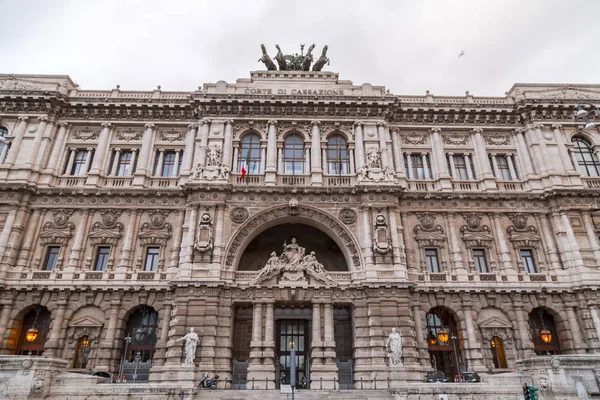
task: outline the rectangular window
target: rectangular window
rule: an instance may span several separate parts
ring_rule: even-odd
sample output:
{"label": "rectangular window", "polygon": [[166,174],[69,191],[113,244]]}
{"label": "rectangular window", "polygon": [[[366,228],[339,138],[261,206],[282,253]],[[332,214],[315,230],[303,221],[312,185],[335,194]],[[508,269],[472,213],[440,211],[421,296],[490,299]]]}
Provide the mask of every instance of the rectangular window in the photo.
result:
{"label": "rectangular window", "polygon": [[157,270],[159,259],[159,247],[148,247],[146,253],[146,257],[144,271],[150,272],[154,272]]}
{"label": "rectangular window", "polygon": [[474,249],[472,250],[473,256],[473,258],[475,266],[477,272],[482,273],[489,273],[486,256],[485,249]]}
{"label": "rectangular window", "polygon": [[426,264],[428,272],[434,273],[438,273],[441,272],[440,269],[438,257],[438,250],[434,248],[427,248],[429,249],[425,249],[425,254]]}
{"label": "rectangular window", "polygon": [[70,175],[75,176],[79,176],[84,174],[88,171],[84,171],[84,168],[86,163],[87,155],[87,151],[85,150],[76,150],[76,151],[72,167],[70,173]]}
{"label": "rectangular window", "polygon": [[[405,161],[405,169],[407,172],[407,176],[411,179],[423,180],[424,179],[432,179],[431,163],[428,154],[411,153],[413,154],[406,154]],[[427,171],[425,168],[425,161],[427,164]]]}
{"label": "rectangular window", "polygon": [[462,155],[453,155],[452,159],[453,158],[455,174],[454,179],[461,180],[468,180],[469,178],[467,168],[466,160],[464,156]]}
{"label": "rectangular window", "polygon": [[43,270],[49,271],[54,269],[55,268],[57,263],[60,250],[60,246],[52,246],[48,247],[43,267]]}
{"label": "rectangular window", "polygon": [[520,252],[521,258],[524,268],[527,273],[537,273],[532,250],[528,249],[521,249]]}
{"label": "rectangular window", "polygon": [[97,271],[102,271],[106,270],[110,253],[110,247],[104,246],[100,247],[98,247],[97,252],[95,266],[94,270]]}
{"label": "rectangular window", "polygon": [[127,176],[131,175],[131,168],[133,168],[132,163],[132,155],[133,157],[132,151],[128,150],[129,151],[122,151],[119,156],[117,168],[116,172],[116,176]]}
{"label": "rectangular window", "polygon": [[170,177],[174,176],[175,166],[175,162],[176,156],[175,151],[165,151],[164,153],[163,164],[161,170],[161,177]]}
{"label": "rectangular window", "polygon": [[496,158],[497,174],[493,161],[493,156],[489,156],[489,161],[492,172],[495,177],[500,180],[508,181],[514,179],[511,174],[509,166],[509,162],[507,156],[501,155],[496,155],[495,158]]}

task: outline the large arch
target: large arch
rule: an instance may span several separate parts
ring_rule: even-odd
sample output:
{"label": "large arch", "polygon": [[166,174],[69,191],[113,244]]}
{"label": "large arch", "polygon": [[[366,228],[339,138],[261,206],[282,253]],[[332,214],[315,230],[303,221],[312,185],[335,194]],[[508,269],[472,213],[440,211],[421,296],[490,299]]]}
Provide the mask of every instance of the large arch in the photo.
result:
{"label": "large arch", "polygon": [[261,212],[250,218],[239,227],[228,244],[225,260],[225,268],[229,270],[238,265],[243,251],[254,238],[269,228],[284,223],[297,223],[311,226],[324,232],[338,245],[344,255],[349,271],[363,270],[360,252],[360,247],[351,232],[339,221],[329,214],[309,206],[295,206],[283,205],[270,208]]}

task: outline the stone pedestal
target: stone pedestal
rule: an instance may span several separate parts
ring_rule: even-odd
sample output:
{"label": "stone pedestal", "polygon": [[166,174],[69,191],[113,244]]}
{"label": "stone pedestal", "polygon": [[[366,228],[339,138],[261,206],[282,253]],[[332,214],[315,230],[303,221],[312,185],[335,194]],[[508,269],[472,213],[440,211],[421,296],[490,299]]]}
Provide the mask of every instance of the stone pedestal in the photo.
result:
{"label": "stone pedestal", "polygon": [[195,365],[185,365],[167,364],[162,366],[153,366],[150,370],[149,381],[153,383],[169,383],[169,385],[173,385],[185,389],[195,388],[199,381],[199,377],[196,377],[196,373],[197,369]]}
{"label": "stone pedestal", "polygon": [[310,373],[311,387],[318,389],[327,389],[329,390],[334,389],[334,383],[337,389],[339,385],[338,380],[338,367],[334,364],[321,364],[319,365],[312,365]]}
{"label": "stone pedestal", "polygon": [[57,374],[66,371],[68,361],[56,358],[21,356],[6,356],[2,355],[0,358],[0,398],[5,399],[26,399],[47,398],[53,380]]}
{"label": "stone pedestal", "polygon": [[251,364],[248,366],[247,379],[247,388],[254,389],[273,389],[275,386],[275,368],[273,364],[270,365],[266,364]]}

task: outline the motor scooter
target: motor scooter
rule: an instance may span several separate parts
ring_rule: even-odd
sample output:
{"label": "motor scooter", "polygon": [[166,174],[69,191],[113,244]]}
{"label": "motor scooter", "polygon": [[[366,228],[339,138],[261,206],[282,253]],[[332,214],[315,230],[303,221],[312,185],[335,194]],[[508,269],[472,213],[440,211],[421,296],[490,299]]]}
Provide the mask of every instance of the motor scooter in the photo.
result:
{"label": "motor scooter", "polygon": [[198,385],[198,388],[204,389],[203,388],[209,389],[213,389],[213,390],[217,388],[217,383],[219,376],[214,374],[213,378],[209,379],[208,378],[208,372],[204,373],[202,378]]}

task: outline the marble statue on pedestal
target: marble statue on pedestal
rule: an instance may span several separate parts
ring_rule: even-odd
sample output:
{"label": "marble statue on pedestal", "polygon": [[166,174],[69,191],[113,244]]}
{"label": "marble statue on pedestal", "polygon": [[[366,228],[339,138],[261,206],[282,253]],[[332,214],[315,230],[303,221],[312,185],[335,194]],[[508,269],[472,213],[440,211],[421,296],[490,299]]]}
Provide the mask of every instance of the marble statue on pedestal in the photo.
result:
{"label": "marble statue on pedestal", "polygon": [[392,328],[392,331],[389,336],[386,342],[386,348],[389,352],[388,353],[390,367],[397,366],[402,366],[402,339],[400,335],[396,330],[396,328]]}
{"label": "marble statue on pedestal", "polygon": [[181,338],[174,341],[180,341],[185,340],[185,362],[181,365],[194,365],[194,358],[195,360],[197,346],[200,342],[200,338],[197,333],[194,332],[194,327],[190,327],[190,332]]}

